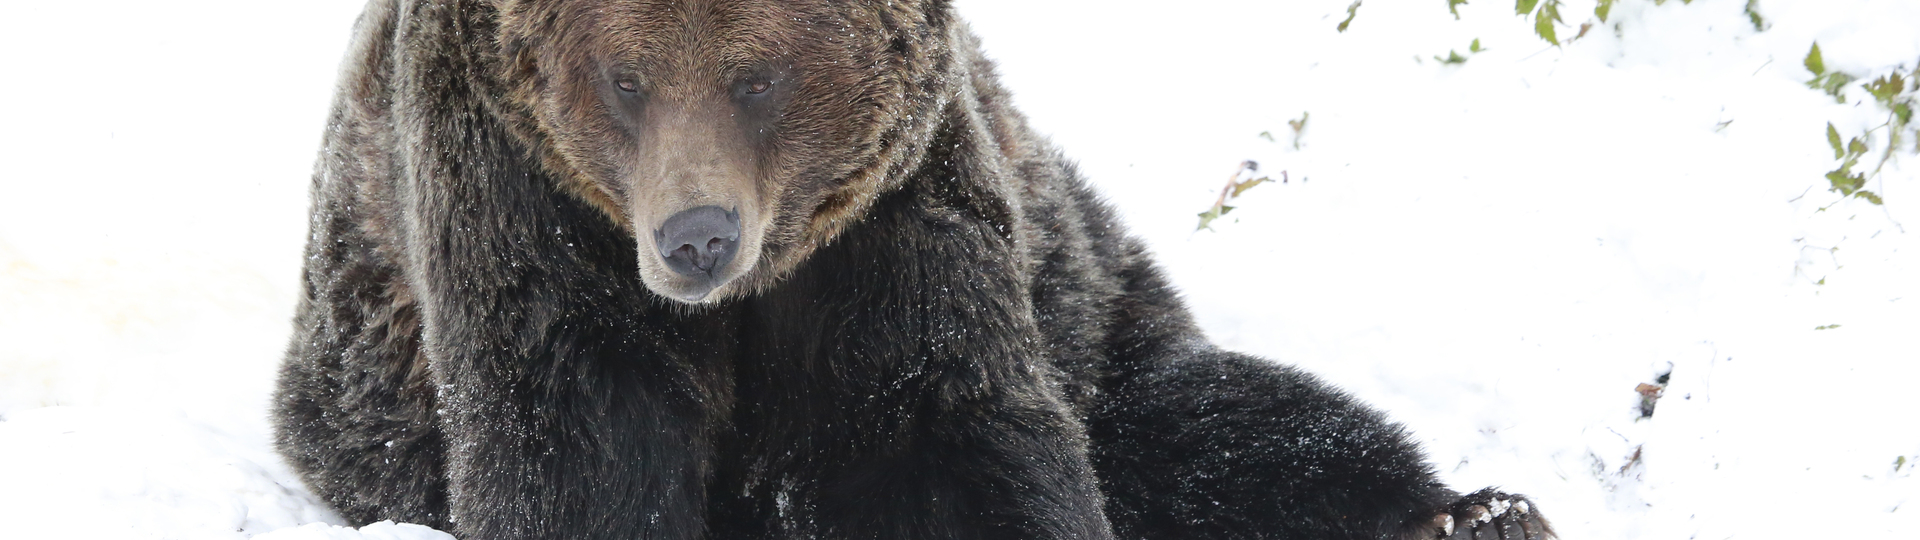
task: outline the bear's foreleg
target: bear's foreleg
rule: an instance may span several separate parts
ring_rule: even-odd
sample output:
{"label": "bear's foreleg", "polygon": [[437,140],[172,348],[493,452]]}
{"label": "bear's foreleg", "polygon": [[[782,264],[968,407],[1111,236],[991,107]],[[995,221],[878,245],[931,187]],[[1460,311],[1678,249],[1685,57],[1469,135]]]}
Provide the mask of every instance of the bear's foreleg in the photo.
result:
{"label": "bear's foreleg", "polygon": [[438,425],[445,438],[449,512],[455,535],[468,540],[545,539],[699,539],[705,534],[706,484],[713,470],[714,434],[730,408],[728,315],[686,315],[660,305],[634,273],[635,242],[593,209],[565,195],[531,167],[499,126],[482,118],[453,116],[433,120],[462,138],[424,137],[413,142],[427,158],[405,182],[408,274],[421,304],[422,343],[437,398]]}
{"label": "bear's foreleg", "polygon": [[943,199],[908,189],[881,200],[872,213],[772,291],[750,302],[751,321],[741,334],[749,351],[740,364],[741,429],[756,442],[748,453],[764,461],[764,477],[747,480],[771,530],[763,536],[786,538],[913,539],[1111,539],[1087,453],[1084,429],[1060,399],[1052,365],[1044,356],[1012,244],[995,225]]}
{"label": "bear's foreleg", "polygon": [[580,275],[572,279],[494,280],[489,272],[533,263],[510,252],[469,260],[506,262],[450,265],[448,274],[421,280],[439,290],[428,299],[435,307],[424,310],[424,343],[438,397],[438,422],[447,444],[446,470],[451,521],[458,536],[472,540],[539,539],[699,539],[705,534],[707,484],[713,472],[715,430],[729,412],[725,342],[709,334],[726,331],[724,317],[706,329],[673,324],[685,318],[648,305],[635,284],[625,284],[626,294],[606,295],[624,289]]}
{"label": "bear's foreleg", "polygon": [[[594,373],[569,374],[556,381],[498,365],[500,359],[465,361],[449,359],[443,380],[441,421],[448,440],[449,501],[455,533],[466,539],[696,539],[704,537],[706,486],[713,469],[713,421],[696,389],[682,388],[656,371],[609,366]],[[573,363],[643,363],[660,361],[643,354],[546,358],[554,368],[565,370]]]}
{"label": "bear's foreleg", "polygon": [[1098,491],[1078,435],[1079,430],[1052,405],[1008,403],[973,402],[957,410],[924,410],[907,421],[922,426],[894,439],[870,441],[875,445],[841,460],[820,459],[801,465],[813,482],[786,486],[792,492],[775,494],[775,538],[922,539],[1004,540],[1013,538],[1105,540],[1113,537],[1100,508]]}
{"label": "bear's foreleg", "polygon": [[[413,305],[393,298],[409,296],[392,281],[392,273],[364,252],[342,257],[313,257],[293,336],[277,385],[273,413],[277,448],[310,488],[355,525],[386,519],[446,527],[446,489],[443,471],[443,440],[434,420],[434,397],[418,354],[418,320]],[[317,251],[351,249],[364,244],[326,241],[314,243]]]}

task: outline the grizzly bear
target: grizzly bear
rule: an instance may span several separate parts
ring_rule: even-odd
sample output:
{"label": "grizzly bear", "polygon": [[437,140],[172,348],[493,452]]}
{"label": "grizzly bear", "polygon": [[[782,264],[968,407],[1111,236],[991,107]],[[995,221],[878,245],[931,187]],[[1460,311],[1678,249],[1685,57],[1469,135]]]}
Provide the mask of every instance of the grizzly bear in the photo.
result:
{"label": "grizzly bear", "polygon": [[1542,538],[1552,532],[1526,499],[1486,489],[1463,497],[1442,484],[1402,428],[1305,372],[1210,345],[1148,255],[1080,176],[1013,108],[974,38],[946,0],[372,0],[357,24],[314,178],[304,288],[274,407],[277,447],[312,490],[354,523],[388,519],[428,524],[469,540],[776,538],[915,539]]}

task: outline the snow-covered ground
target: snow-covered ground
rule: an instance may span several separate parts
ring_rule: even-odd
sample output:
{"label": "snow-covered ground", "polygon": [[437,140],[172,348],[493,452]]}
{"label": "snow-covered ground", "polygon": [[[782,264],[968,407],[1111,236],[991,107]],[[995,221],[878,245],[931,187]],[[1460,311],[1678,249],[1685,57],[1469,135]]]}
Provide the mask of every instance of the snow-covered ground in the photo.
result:
{"label": "snow-covered ground", "polygon": [[[1802,58],[1817,39],[1829,69],[1874,76],[1920,63],[1920,4],[1909,0],[1758,0],[1769,29],[1756,32],[1740,0],[1616,1],[1610,21],[1559,49],[1542,42],[1506,1],[1474,0],[1453,17],[1440,0],[1367,0],[1343,34],[1349,0],[1198,2],[959,0],[1022,107],[1123,210],[1135,233],[1148,239],[1216,341],[1317,371],[1413,427],[1448,480],[1463,489],[1491,484],[1532,495],[1568,538],[1904,538],[1920,530],[1920,429],[1920,259],[1920,192],[1911,132],[1869,189],[1885,197],[1884,207],[1826,192],[1824,174],[1836,166],[1824,125],[1852,138],[1887,118],[1856,85],[1844,104],[1807,87]],[[0,104],[0,488],[0,538],[430,539],[446,536],[402,524],[345,530],[296,483],[266,445],[265,402],[289,325],[305,224],[305,189],[338,61],[359,2],[27,2],[0,19]],[[1247,190],[1210,232],[1193,229],[1239,162],[1250,158],[1291,181]],[[1652,417],[1639,419],[1637,386],[1672,373]],[[1566,0],[1561,38],[1592,18],[1592,0]],[[1288,119],[1309,118],[1297,141]],[[1451,49],[1468,61],[1442,64]]]}

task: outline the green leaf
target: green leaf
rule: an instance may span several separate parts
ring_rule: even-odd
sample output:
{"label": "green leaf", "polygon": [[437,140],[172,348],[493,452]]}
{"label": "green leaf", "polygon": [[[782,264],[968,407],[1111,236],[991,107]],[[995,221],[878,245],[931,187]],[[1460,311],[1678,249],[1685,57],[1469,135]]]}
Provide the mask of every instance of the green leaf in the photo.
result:
{"label": "green leaf", "polygon": [[1485,51],[1486,49],[1482,47],[1479,39],[1475,38],[1470,45],[1469,49],[1471,53],[1477,53]]}
{"label": "green leaf", "polygon": [[1524,16],[1532,13],[1539,0],[1517,0],[1516,9],[1516,14]]}
{"label": "green leaf", "polygon": [[1850,139],[1847,147],[1848,153],[1855,156],[1863,155],[1870,149],[1861,138],[1856,137]]}
{"label": "green leaf", "polygon": [[1467,58],[1460,55],[1455,51],[1450,50],[1448,57],[1443,57],[1435,56],[1434,58],[1444,64],[1461,64],[1466,62]]}
{"label": "green leaf", "polygon": [[1536,15],[1535,28],[1535,32],[1543,39],[1556,46],[1560,44],[1557,38],[1554,23],[1554,19],[1547,16],[1550,11],[1554,11],[1551,1],[1546,8],[1542,9],[1539,15]]}
{"label": "green leaf", "polygon": [[1817,76],[1823,75],[1827,72],[1816,40],[1812,46],[1810,51],[1803,62],[1806,68]]}
{"label": "green leaf", "polygon": [[1907,461],[1906,456],[1898,456],[1894,464],[1894,470],[1897,472],[1902,469],[1905,465]]}
{"label": "green leaf", "polygon": [[[1259,177],[1261,178],[1252,179],[1234,184],[1229,197],[1232,198],[1237,198],[1245,191],[1261,183],[1271,182],[1270,177]],[[1223,210],[1222,214],[1226,213]]]}
{"label": "green leaf", "polygon": [[1200,221],[1195,231],[1204,230],[1211,230],[1210,223],[1221,216],[1222,212],[1217,208],[1198,214]]}
{"label": "green leaf", "polygon": [[1841,138],[1834,126],[1829,121],[1826,131],[1828,140],[1835,153],[1835,159],[1841,159],[1844,155],[1844,151]]}
{"label": "green leaf", "polygon": [[1748,16],[1756,32],[1765,31],[1767,25],[1764,19],[1758,10],[1758,0],[1748,0],[1745,8],[1745,12]]}
{"label": "green leaf", "polygon": [[1457,7],[1468,3],[1468,0],[1448,0],[1448,6],[1450,11],[1455,18],[1459,21],[1460,16],[1457,10]]}
{"label": "green leaf", "polygon": [[1835,329],[1840,328],[1841,325],[1837,324],[1832,324],[1828,325],[1817,326],[1814,330],[1822,330]]}
{"label": "green leaf", "polygon": [[1864,175],[1857,173],[1850,174],[1848,167],[1842,167],[1826,174],[1826,178],[1830,181],[1830,191],[1838,192],[1844,195],[1851,195],[1865,185]]}
{"label": "green leaf", "polygon": [[1912,117],[1912,110],[1910,105],[1905,102],[1894,104],[1893,109],[1898,122],[1898,127],[1903,127],[1909,123]]}
{"label": "green leaf", "polygon": [[1873,192],[1866,190],[1860,190],[1855,192],[1854,196],[1868,200],[1871,203],[1875,205],[1883,205],[1883,199]]}
{"label": "green leaf", "polygon": [[1810,88],[1818,89],[1834,97],[1837,103],[1845,103],[1844,88],[1856,79],[1852,76],[1842,72],[1832,72],[1815,78],[1807,83]]}
{"label": "green leaf", "polygon": [[1828,86],[1825,90],[1829,94],[1836,98],[1837,103],[1845,103],[1844,89],[1847,85],[1856,80],[1854,76],[1839,72],[1833,72],[1828,75],[1829,79]]}
{"label": "green leaf", "polygon": [[1599,0],[1594,11],[1597,18],[1602,22],[1607,22],[1608,17],[1615,0]]}
{"label": "green leaf", "polygon": [[1895,99],[1905,88],[1906,82],[1898,73],[1883,76],[1865,85],[1870,94],[1883,104],[1890,107],[1894,104]]}
{"label": "green leaf", "polygon": [[1195,228],[1196,232],[1200,230],[1211,230],[1210,223],[1232,211],[1235,207],[1218,204],[1206,211],[1198,214],[1200,220],[1199,225]]}
{"label": "green leaf", "polygon": [[1348,14],[1347,18],[1337,25],[1337,31],[1342,32],[1346,31],[1350,24],[1357,15],[1357,11],[1362,5],[1362,0],[1355,0],[1347,9]]}
{"label": "green leaf", "polygon": [[1271,133],[1270,131],[1263,131],[1257,135],[1258,137],[1266,140],[1269,142],[1278,142]]}

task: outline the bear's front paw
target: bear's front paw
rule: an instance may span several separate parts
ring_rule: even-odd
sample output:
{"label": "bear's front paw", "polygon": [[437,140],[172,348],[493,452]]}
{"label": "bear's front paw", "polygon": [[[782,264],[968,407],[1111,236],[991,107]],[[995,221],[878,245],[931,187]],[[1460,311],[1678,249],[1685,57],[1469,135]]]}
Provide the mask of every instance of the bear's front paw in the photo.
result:
{"label": "bear's front paw", "polygon": [[1557,538],[1546,519],[1526,497],[1500,492],[1490,487],[1461,497],[1432,519],[1427,538],[1442,538],[1450,540],[1541,540]]}

